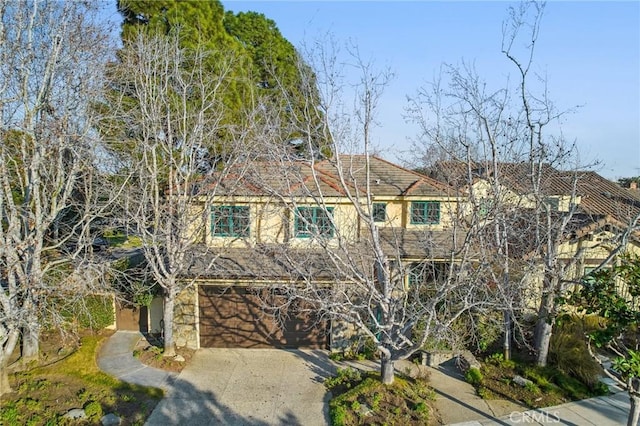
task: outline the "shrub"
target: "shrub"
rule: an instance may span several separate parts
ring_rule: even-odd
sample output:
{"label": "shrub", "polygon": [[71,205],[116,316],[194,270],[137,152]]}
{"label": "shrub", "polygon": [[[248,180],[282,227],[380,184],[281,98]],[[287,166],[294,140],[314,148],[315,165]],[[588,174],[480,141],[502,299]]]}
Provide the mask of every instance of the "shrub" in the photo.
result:
{"label": "shrub", "polygon": [[525,385],[525,389],[534,394],[538,394],[540,393],[540,389],[535,383],[531,382],[527,382]]}
{"label": "shrub", "polygon": [[76,322],[81,328],[99,330],[113,324],[115,319],[115,315],[112,298],[107,296],[92,295],[80,299],[74,300],[69,303],[61,302],[60,311],[62,315],[67,321],[71,323]]}
{"label": "shrub", "polygon": [[340,405],[332,407],[330,414],[331,424],[335,426],[342,426],[345,424],[347,416],[347,412],[346,408]]}
{"label": "shrub", "polygon": [[481,384],[483,380],[483,376],[481,372],[478,368],[474,367],[470,368],[469,368],[465,374],[465,380],[469,383],[475,386],[476,386]]}
{"label": "shrub", "polygon": [[337,352],[332,352],[329,354],[329,358],[334,361],[342,361],[344,358],[344,354],[343,352],[335,351]]}
{"label": "shrub", "polygon": [[379,409],[380,403],[382,399],[382,394],[378,393],[375,393],[372,398],[372,402],[371,407],[374,411]]}
{"label": "shrub", "polygon": [[89,419],[95,420],[100,418],[103,414],[103,411],[101,406],[99,402],[95,401],[92,401],[87,403],[84,407],[85,413]]}
{"label": "shrub", "polygon": [[331,359],[339,361],[344,359],[355,360],[371,360],[376,359],[378,348],[374,341],[370,337],[365,339],[361,339],[352,342],[348,348],[341,352],[336,352],[330,355]]}
{"label": "shrub", "polygon": [[19,411],[15,403],[10,401],[3,404],[5,406],[0,409],[0,418],[1,422],[0,423],[10,425],[15,425],[19,424]]}
{"label": "shrub", "polygon": [[477,390],[477,393],[480,398],[485,399],[492,399],[493,396],[490,390],[483,386],[479,386]]}
{"label": "shrub", "polygon": [[326,379],[324,383],[327,388],[331,389],[342,385],[350,389],[353,384],[362,381],[362,376],[360,371],[352,368],[338,368],[335,376]]}
{"label": "shrub", "polygon": [[426,403],[424,402],[418,402],[414,407],[414,411],[421,413],[427,412],[428,411],[428,407]]}
{"label": "shrub", "polygon": [[487,314],[485,318],[479,318],[476,322],[476,331],[474,334],[479,337],[477,343],[478,347],[481,351],[485,351],[498,343],[504,331],[502,323],[502,313]]}
{"label": "shrub", "polygon": [[597,362],[590,356],[587,348],[585,334],[593,330],[597,327],[597,321],[594,322],[593,317],[585,316],[586,317],[566,316],[562,320],[556,327],[551,339],[549,357],[549,363],[554,366],[559,370],[576,378],[591,388],[595,387],[599,381],[601,369]]}
{"label": "shrub", "polygon": [[498,352],[491,355],[486,358],[486,362],[504,368],[515,368],[516,364],[515,361],[511,360],[506,360],[504,359],[504,355]]}

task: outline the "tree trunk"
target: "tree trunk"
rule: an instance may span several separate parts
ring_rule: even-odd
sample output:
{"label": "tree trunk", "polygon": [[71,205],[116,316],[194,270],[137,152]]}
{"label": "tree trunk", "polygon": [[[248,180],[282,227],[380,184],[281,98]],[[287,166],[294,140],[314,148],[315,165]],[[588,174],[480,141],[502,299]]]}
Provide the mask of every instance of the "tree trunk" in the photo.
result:
{"label": "tree trunk", "polygon": [[504,317],[504,333],[503,350],[504,360],[511,360],[511,351],[512,329],[512,323],[511,316],[510,312],[505,310],[503,313]]}
{"label": "tree trunk", "polygon": [[395,376],[394,367],[394,362],[389,356],[382,353],[381,360],[381,380],[383,384],[393,384]]}
{"label": "tree trunk", "polygon": [[552,313],[553,297],[550,295],[544,295],[538,312],[538,317],[535,330],[535,348],[537,353],[536,358],[536,364],[539,366],[546,366],[549,352],[549,350],[555,317]]}
{"label": "tree trunk", "polygon": [[40,328],[37,323],[31,322],[28,326],[24,327],[22,332],[21,351],[21,358],[22,362],[26,362],[39,359],[39,346]]}
{"label": "tree trunk", "polygon": [[7,364],[6,360],[0,361],[0,396],[12,392],[12,389],[9,382]]}
{"label": "tree trunk", "polygon": [[164,339],[164,357],[172,357],[176,355],[173,334],[174,313],[175,301],[175,293],[171,290],[165,290],[164,295],[163,315],[164,323],[163,329]]}
{"label": "tree trunk", "polygon": [[0,396],[12,392],[9,381],[8,374],[8,361],[11,355],[15,349],[18,339],[18,331],[11,331],[7,337],[6,341],[4,341],[0,347]]}
{"label": "tree trunk", "polygon": [[629,380],[628,390],[630,398],[630,405],[631,405],[627,423],[627,426],[637,426],[640,415],[640,378],[633,378]]}

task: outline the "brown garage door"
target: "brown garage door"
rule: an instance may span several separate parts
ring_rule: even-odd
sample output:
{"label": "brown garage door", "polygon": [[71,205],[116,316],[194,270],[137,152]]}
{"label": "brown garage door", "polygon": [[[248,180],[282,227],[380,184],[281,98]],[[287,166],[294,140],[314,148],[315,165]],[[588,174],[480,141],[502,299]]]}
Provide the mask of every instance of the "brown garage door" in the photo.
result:
{"label": "brown garage door", "polygon": [[272,348],[326,348],[328,340],[326,322],[318,321],[315,316],[307,312],[299,312],[293,307],[286,312],[286,320],[277,322],[273,315],[266,310],[261,299],[253,289],[240,287],[230,287],[224,288],[212,286],[199,286],[200,327],[200,346],[205,347],[211,347]]}

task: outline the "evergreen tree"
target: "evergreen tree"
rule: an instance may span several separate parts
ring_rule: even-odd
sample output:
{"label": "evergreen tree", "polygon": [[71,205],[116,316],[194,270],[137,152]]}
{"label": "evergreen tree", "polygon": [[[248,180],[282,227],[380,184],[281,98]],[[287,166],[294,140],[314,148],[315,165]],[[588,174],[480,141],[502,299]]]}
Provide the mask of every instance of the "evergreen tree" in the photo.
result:
{"label": "evergreen tree", "polygon": [[[321,139],[314,131],[321,116],[316,109],[318,95],[313,76],[308,67],[302,65],[294,46],[282,36],[275,23],[261,14],[253,12],[235,14],[225,11],[218,0],[195,1],[151,0],[118,0],[118,9],[124,18],[121,35],[125,50],[140,31],[152,35],[180,33],[181,47],[190,48],[199,48],[213,52],[204,65],[212,75],[228,75],[221,88],[223,95],[224,110],[220,135],[217,141],[209,141],[208,163],[212,164],[224,158],[225,144],[230,138],[229,132],[252,127],[245,120],[255,120],[255,114],[250,113],[259,107],[264,109],[278,128],[282,143],[290,144],[294,139],[309,148],[304,152],[317,151]],[[221,64],[232,64],[231,72],[219,68]]]}

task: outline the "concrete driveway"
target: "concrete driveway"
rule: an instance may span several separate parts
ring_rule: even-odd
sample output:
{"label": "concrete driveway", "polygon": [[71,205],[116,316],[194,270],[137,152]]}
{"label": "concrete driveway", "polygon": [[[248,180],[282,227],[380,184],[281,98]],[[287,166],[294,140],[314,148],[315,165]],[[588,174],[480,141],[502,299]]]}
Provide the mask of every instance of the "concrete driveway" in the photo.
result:
{"label": "concrete driveway", "polygon": [[335,372],[335,368],[324,351],[313,350],[233,349],[200,349],[189,364],[180,374],[165,397],[158,405],[147,421],[146,425],[328,425],[328,405],[329,395],[325,390],[322,380]]}

